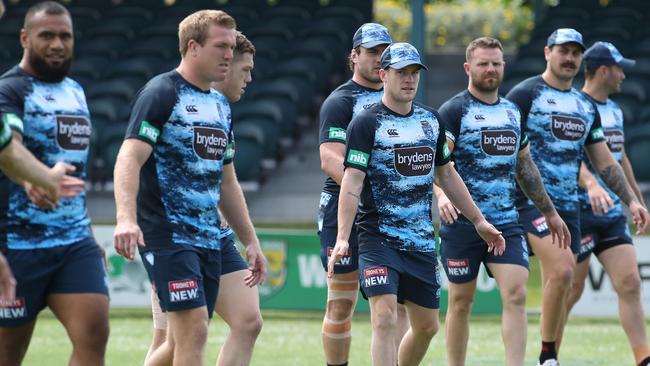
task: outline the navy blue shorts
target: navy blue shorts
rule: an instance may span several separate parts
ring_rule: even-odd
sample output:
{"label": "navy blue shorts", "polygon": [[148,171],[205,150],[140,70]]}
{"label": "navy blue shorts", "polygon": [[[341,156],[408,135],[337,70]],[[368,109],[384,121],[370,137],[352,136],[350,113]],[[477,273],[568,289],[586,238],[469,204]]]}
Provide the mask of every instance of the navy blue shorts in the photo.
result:
{"label": "navy blue shorts", "polygon": [[161,307],[164,312],[185,310],[207,306],[208,316],[212,316],[218,292],[221,272],[221,252],[218,250],[176,244],[172,247],[158,248],[150,250],[144,250],[140,252],[141,258],[150,280],[155,286]]}
{"label": "navy blue shorts", "polygon": [[588,259],[592,252],[597,256],[605,250],[619,245],[632,244],[632,240],[626,217],[622,215],[615,218],[611,218],[595,215],[592,211],[587,212],[583,211],[581,214],[581,225],[582,239],[579,253],[578,254],[578,263]]}
{"label": "navy blue shorts", "polygon": [[426,308],[439,309],[440,291],[440,275],[438,269],[438,260],[435,252],[420,252],[402,251],[384,246],[378,241],[373,243],[362,243],[359,248],[359,270],[360,288],[364,298],[388,294],[395,294],[399,303],[409,301]]}
{"label": "navy blue shorts", "polygon": [[[545,217],[543,215],[535,206],[527,206],[523,207],[518,207],[519,221],[527,233],[543,238],[551,234],[546,223]],[[578,254],[581,244],[580,216],[578,211],[574,212],[564,211],[557,211],[566,224],[571,235],[571,249],[574,254]],[[530,255],[534,255],[532,248],[530,251]]]}
{"label": "navy blue shorts", "polygon": [[18,327],[29,323],[35,319],[40,311],[46,306],[47,296],[51,294],[96,293],[108,296],[109,292],[108,279],[104,264],[103,254],[93,237],[89,237],[73,244],[41,249],[8,249],[4,251],[17,282],[16,300],[9,304],[0,303],[0,327]]}
{"label": "navy blue shorts", "polygon": [[501,231],[506,243],[506,249],[502,256],[497,256],[488,251],[487,243],[480,237],[471,223],[457,221],[450,225],[442,224],[440,229],[441,245],[441,257],[443,266],[448,279],[451,283],[464,283],[474,280],[478,275],[481,262],[485,264],[489,275],[492,276],[486,263],[514,264],[529,268],[528,257],[528,248],[523,229],[519,223],[515,223],[495,226]]}
{"label": "navy blue shorts", "polygon": [[235,242],[234,233],[221,239],[221,275],[223,275],[242,270],[248,269],[248,263],[244,259],[237,249]]}
{"label": "navy blue shorts", "polygon": [[[326,192],[321,193],[318,216],[318,234],[320,239],[321,249],[321,259],[323,267],[326,271],[330,255],[336,243],[337,231],[337,221],[338,197]],[[334,273],[349,273],[355,271],[359,268],[358,249],[358,242],[356,225],[353,225],[350,235],[349,242],[349,252],[336,262],[334,268]]]}

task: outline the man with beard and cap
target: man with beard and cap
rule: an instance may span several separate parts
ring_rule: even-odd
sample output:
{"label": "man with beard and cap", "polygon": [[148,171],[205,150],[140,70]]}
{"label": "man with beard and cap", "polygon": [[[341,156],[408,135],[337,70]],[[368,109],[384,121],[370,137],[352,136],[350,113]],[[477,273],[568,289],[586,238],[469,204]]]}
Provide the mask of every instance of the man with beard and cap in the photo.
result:
{"label": "man with beard and cap", "polygon": [[506,366],[520,365],[524,363],[527,333],[526,290],[528,279],[528,251],[523,229],[519,223],[515,205],[516,179],[547,220],[555,241],[562,246],[568,246],[570,234],[545,191],[538,169],[531,160],[527,138],[522,129],[520,112],[515,104],[499,96],[498,91],[504,72],[503,48],[498,40],[484,36],[471,42],[467,48],[464,69],[469,78],[468,88],[443,104],[439,112],[446,124],[447,139],[455,167],[482,213],[502,234],[506,241],[506,251],[499,256],[492,254],[469,220],[457,211],[440,188],[435,187],[442,222],[440,231],[442,263],[449,281],[448,306],[445,325],[448,362],[450,366],[465,365],[469,328],[469,320],[480,264],[484,263],[490,275],[496,279],[503,304],[502,327]]}
{"label": "man with beard and cap", "polygon": [[[318,231],[321,247],[321,260],[325,271],[332,250],[336,242],[338,199],[341,180],[343,176],[346,130],[350,121],[362,111],[379,102],[383,94],[383,86],[379,74],[381,53],[392,41],[387,29],[383,25],[375,23],[365,23],[354,33],[349,59],[349,67],[353,74],[352,78],[333,91],[324,102],[320,111],[320,120],[319,147],[321,162],[321,168],[327,177],[320,199],[318,218]],[[350,250],[334,266],[334,275],[328,279],[328,299],[322,327],[322,338],[326,362],[330,366],[347,366],[351,341],[352,316],[358,298],[358,247],[356,230],[353,226],[350,236]],[[395,339],[397,348],[408,327],[405,309],[401,303],[398,308],[398,334]]]}
{"label": "man with beard and cap", "polygon": [[[2,303],[0,307],[0,365],[17,365],[21,363],[29,344],[38,313],[45,307],[49,307],[65,327],[73,346],[70,364],[103,365],[108,333],[108,288],[102,253],[92,235],[83,189],[60,201],[58,206],[48,198],[43,189],[26,182],[19,185],[3,179],[0,185],[2,207],[0,221],[2,247],[17,280],[16,297],[14,301]],[[80,85],[66,76],[72,61],[74,36],[71,17],[67,9],[57,2],[46,1],[28,8],[20,35],[20,41],[24,50],[22,59],[19,64],[0,77],[0,117],[9,124],[17,141],[21,141],[27,149],[46,165],[51,166],[62,160],[76,168],[74,175],[82,181],[86,176],[86,165],[91,132],[91,125],[84,93]]]}
{"label": "man with beard and cap", "polygon": [[517,193],[517,205],[520,221],[528,235],[528,241],[532,251],[539,258],[542,282],[542,311],[540,323],[542,344],[539,359],[539,366],[558,366],[556,346],[564,328],[568,295],[571,288],[581,239],[578,186],[578,178],[581,161],[585,150],[596,171],[606,185],[628,205],[638,230],[644,233],[648,223],[648,212],[636,197],[628,183],[621,167],[616,161],[607,147],[601,124],[601,117],[591,99],[572,87],[572,82],[579,69],[585,49],[580,32],[569,28],[560,28],[549,36],[544,52],[547,66],[543,74],[525,80],[513,88],[506,97],[520,107],[525,132],[529,139],[531,157],[539,169],[545,188],[560,215],[569,228],[571,236],[571,251],[562,246],[555,247],[545,217],[519,189]]}
{"label": "man with beard and cap", "polygon": [[[358,210],[359,280],[363,294],[370,302],[372,331],[371,348],[372,364],[391,366],[398,364],[403,366],[416,365],[421,362],[438,327],[438,315],[440,287],[434,228],[431,212],[434,176],[451,199],[466,215],[475,226],[479,234],[499,256],[505,248],[505,242],[499,231],[487,222],[472,200],[467,188],[449,162],[450,154],[445,137],[445,127],[438,113],[433,109],[413,103],[418,87],[420,70],[427,68],[421,63],[417,50],[409,43],[393,43],[381,55],[380,77],[384,85],[384,93],[380,102],[358,114],[347,128],[345,169],[340,190],[336,244],[328,263],[328,277],[333,276],[335,263],[349,252],[349,236]],[[397,330],[396,310],[398,301],[405,304],[410,325],[397,351],[394,346]]]}
{"label": "man with beard and cap", "polygon": [[[584,159],[580,169],[580,219],[582,239],[575,272],[575,278],[567,305],[567,314],[582,294],[589,267],[590,258],[592,251],[601,263],[611,280],[619,299],[619,318],[634,354],[636,364],[640,366],[650,365],[650,355],[641,300],[641,280],[635,252],[626,219],[623,213],[620,198],[607,187],[588,160]],[[595,104],[601,117],[601,122],[609,149],[622,167],[638,201],[645,206],[642,194],[639,188],[624,148],[624,123],[622,110],[617,103],[609,99],[609,95],[619,92],[627,70],[635,65],[635,61],[623,57],[613,44],[606,42],[597,42],[586,51],[584,56],[585,70],[585,83],[582,90]]]}

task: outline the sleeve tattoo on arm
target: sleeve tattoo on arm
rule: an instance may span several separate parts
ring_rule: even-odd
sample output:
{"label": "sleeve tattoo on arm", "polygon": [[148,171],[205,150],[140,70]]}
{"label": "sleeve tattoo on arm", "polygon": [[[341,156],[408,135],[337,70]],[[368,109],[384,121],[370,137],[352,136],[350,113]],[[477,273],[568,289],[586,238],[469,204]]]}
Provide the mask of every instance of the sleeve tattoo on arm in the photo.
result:
{"label": "sleeve tattoo on arm", "polygon": [[629,205],[632,200],[634,196],[630,189],[622,169],[619,164],[611,164],[600,171],[599,174],[602,179],[613,192],[620,197],[622,201]]}
{"label": "sleeve tattoo on arm", "polygon": [[528,154],[518,158],[516,166],[516,176],[520,186],[528,198],[532,200],[536,207],[544,214],[552,212],[553,208],[553,205],[550,198],[546,192],[538,169]]}

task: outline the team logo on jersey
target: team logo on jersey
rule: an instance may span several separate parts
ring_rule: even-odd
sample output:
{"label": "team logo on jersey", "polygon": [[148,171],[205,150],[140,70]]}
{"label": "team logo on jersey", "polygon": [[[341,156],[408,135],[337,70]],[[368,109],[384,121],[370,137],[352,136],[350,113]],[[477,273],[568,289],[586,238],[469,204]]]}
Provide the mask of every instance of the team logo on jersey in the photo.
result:
{"label": "team logo on jersey", "polygon": [[420,146],[416,147],[394,148],[394,166],[398,173],[403,176],[419,176],[428,175],[431,171],[433,167],[435,151],[431,147],[427,146]]}
{"label": "team logo on jersey", "polygon": [[470,274],[469,259],[447,259],[447,270],[449,276],[465,276]]}
{"label": "team logo on jersey", "polygon": [[262,240],[260,244],[267,260],[267,277],[264,283],[259,286],[259,292],[262,301],[269,298],[281,290],[286,283],[287,273],[287,263],[288,259],[287,250],[287,242],[283,240]]}
{"label": "team logo on jersey", "polygon": [[515,115],[513,111],[509,109],[507,109],[506,112],[508,118],[511,124],[515,125],[516,126],[519,124]]}
{"label": "team logo on jersey", "polygon": [[345,141],[346,139],[346,130],[342,128],[330,127],[328,133],[328,137],[329,139],[333,139]]}
{"label": "team logo on jersey", "polygon": [[194,126],[194,136],[193,147],[195,152],[200,158],[208,160],[222,160],[226,154],[228,145],[228,139],[224,130],[218,128]]}
{"label": "team logo on jersey", "polygon": [[608,146],[611,152],[620,152],[623,150],[624,142],[624,134],[622,130],[618,129],[608,129],[604,131],[604,136]]}
{"label": "team logo on jersey", "polygon": [[559,140],[572,141],[578,141],[583,137],[586,131],[586,124],[582,119],[574,117],[558,115],[553,114],[551,117],[551,122],[552,124],[551,129],[554,136]]}
{"label": "team logo on jersey", "polygon": [[58,145],[62,148],[68,150],[85,150],[89,147],[92,130],[89,120],[85,117],[81,116],[67,116],[59,115],[56,116],[57,128],[56,140]]}
{"label": "team logo on jersey", "polygon": [[547,100],[547,104],[551,105],[555,105],[557,104],[555,100],[551,98],[548,98]]}
{"label": "team logo on jersey", "polygon": [[199,290],[198,285],[198,281],[195,279],[187,279],[183,280],[169,281],[168,284],[168,288],[171,302],[176,302],[189,301],[197,299]]}
{"label": "team logo on jersey", "polygon": [[548,230],[548,226],[546,222],[546,220],[544,216],[542,216],[535,219],[532,222],[532,224],[539,233],[541,233],[547,230]]}
{"label": "team logo on jersey", "polygon": [[398,133],[397,129],[391,128],[392,129],[387,129],[386,132],[389,137],[399,137],[399,133]]}
{"label": "team logo on jersey", "polygon": [[517,149],[517,136],[515,132],[511,130],[481,130],[480,139],[481,137],[481,148],[487,155],[498,156],[508,156],[514,154]]}
{"label": "team logo on jersey", "polygon": [[474,116],[475,120],[481,121],[485,120],[485,116],[480,114],[477,114]]}
{"label": "team logo on jersey", "polygon": [[[351,251],[348,249],[343,255],[335,264],[335,265],[342,266],[347,266],[351,264],[352,260]],[[328,246],[327,249],[327,255],[328,263],[334,248]]]}
{"label": "team logo on jersey", "polygon": [[348,163],[364,167],[367,167],[369,162],[369,154],[363,152],[358,150],[350,149],[348,154],[347,161]]}
{"label": "team logo on jersey", "polygon": [[388,271],[388,267],[382,266],[384,267],[372,267],[364,269],[364,287],[368,287],[380,285],[389,285]]}
{"label": "team logo on jersey", "polygon": [[427,120],[423,120],[421,121],[420,121],[422,129],[425,134],[426,137],[431,140],[434,140],[435,138],[432,126],[431,125]]}
{"label": "team logo on jersey", "polygon": [[186,111],[191,114],[195,114],[199,112],[198,109],[199,108],[195,105],[186,105],[185,108]]}
{"label": "team logo on jersey", "polygon": [[594,240],[593,235],[589,234],[584,236],[581,239],[579,252],[582,254],[589,252],[593,249],[595,245],[595,241]]}
{"label": "team logo on jersey", "polygon": [[0,301],[0,319],[16,319],[25,318],[27,315],[26,305],[24,297],[18,297],[12,301]]}
{"label": "team logo on jersey", "polygon": [[583,115],[585,114],[585,110],[582,104],[579,99],[578,101],[576,98],[577,109],[578,109],[579,114]]}

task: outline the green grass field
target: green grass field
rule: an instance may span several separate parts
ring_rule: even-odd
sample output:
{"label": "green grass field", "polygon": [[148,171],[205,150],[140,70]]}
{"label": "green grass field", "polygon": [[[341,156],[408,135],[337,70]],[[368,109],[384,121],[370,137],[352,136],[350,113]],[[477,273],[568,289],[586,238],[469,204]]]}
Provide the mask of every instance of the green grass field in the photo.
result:
{"label": "green grass field", "polygon": [[[324,365],[320,339],[320,312],[286,312],[264,311],[265,325],[257,343],[252,364],[268,366],[305,365]],[[567,329],[561,357],[564,366],[598,365],[603,366],[633,365],[633,359],[624,334],[616,320],[572,319]],[[107,365],[141,365],[149,345],[152,327],[149,313],[145,310],[113,310],[111,316],[111,333],[107,355]],[[71,348],[63,329],[50,312],[44,312],[39,320],[31,345],[24,363],[24,366],[65,365]],[[503,348],[500,335],[499,317],[475,317],[472,321],[467,365],[503,365]],[[351,365],[370,365],[369,351],[370,343],[370,322],[367,314],[360,314],[354,320]],[[211,324],[206,359],[208,365],[214,364],[219,349],[227,333],[227,326],[216,318]],[[443,330],[442,330],[433,340],[423,365],[446,365]],[[538,318],[534,316],[529,318],[527,365],[534,365],[539,343]]]}

